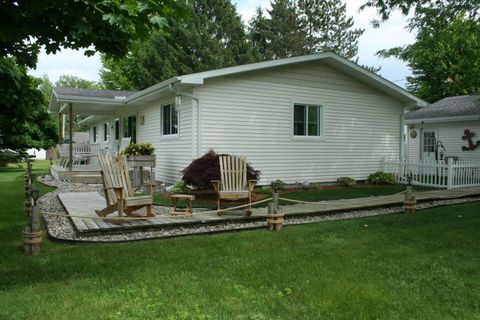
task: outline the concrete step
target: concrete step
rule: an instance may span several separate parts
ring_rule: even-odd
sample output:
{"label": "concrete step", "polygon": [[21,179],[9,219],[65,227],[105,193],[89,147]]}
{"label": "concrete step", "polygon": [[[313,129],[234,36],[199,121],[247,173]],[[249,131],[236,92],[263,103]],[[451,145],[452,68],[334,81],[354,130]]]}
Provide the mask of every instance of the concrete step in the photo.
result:
{"label": "concrete step", "polygon": [[71,177],[71,182],[74,183],[93,184],[102,184],[102,178],[100,174],[88,174],[90,175],[84,174],[79,174]]}

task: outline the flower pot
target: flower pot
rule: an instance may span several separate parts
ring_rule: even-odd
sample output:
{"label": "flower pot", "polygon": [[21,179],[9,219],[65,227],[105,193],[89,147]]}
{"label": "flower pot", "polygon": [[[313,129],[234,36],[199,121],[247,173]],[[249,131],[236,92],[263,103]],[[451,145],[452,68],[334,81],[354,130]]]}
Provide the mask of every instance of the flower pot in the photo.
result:
{"label": "flower pot", "polygon": [[151,167],[155,167],[156,163],[156,156],[154,155],[147,155],[133,156],[134,155],[127,157],[127,161],[129,168]]}

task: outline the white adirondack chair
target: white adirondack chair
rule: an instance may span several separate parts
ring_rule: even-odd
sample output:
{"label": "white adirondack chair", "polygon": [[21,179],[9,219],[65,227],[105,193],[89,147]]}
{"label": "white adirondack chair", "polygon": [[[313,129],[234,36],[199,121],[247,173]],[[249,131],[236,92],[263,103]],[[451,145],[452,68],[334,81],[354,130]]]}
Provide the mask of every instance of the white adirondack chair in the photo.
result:
{"label": "white adirondack chair", "polygon": [[[220,180],[213,180],[212,183],[218,195],[218,210],[220,210],[222,205],[222,200],[233,200],[248,199],[248,203],[251,204],[251,194],[258,180],[247,180],[247,162],[246,157],[224,156],[219,156],[220,170]],[[247,215],[251,215],[251,206],[248,206],[246,211]],[[220,211],[218,214],[221,215]]]}
{"label": "white adirondack chair", "polygon": [[154,215],[152,204],[153,200],[152,195],[152,184],[147,184],[147,192],[151,195],[141,196],[135,196],[131,185],[126,157],[122,155],[117,158],[110,154],[102,154],[98,156],[102,171],[101,172],[105,193],[106,202],[107,206],[100,210],[96,210],[97,215],[104,217],[109,214],[118,211],[118,216],[123,216],[123,213],[129,215],[134,211],[143,207],[147,207],[147,216],[150,217]]}

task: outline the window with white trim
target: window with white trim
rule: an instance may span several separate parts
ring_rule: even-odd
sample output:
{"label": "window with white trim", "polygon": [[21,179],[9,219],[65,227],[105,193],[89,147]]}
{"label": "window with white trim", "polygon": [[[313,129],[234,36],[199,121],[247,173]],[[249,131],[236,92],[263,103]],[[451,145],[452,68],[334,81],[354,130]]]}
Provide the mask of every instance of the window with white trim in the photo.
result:
{"label": "window with white trim", "polygon": [[323,107],[319,105],[301,104],[294,104],[293,129],[293,136],[322,136],[322,111]]}
{"label": "window with white trim", "polygon": [[97,127],[95,127],[97,126],[93,127],[93,143],[96,143],[97,141]]}
{"label": "window with white trim", "polygon": [[109,124],[108,123],[104,123],[103,128],[103,141],[108,141],[109,139],[109,126],[108,128]]}
{"label": "window with white trim", "polygon": [[162,119],[162,134],[165,135],[174,135],[178,134],[178,113],[175,109],[175,107],[173,103],[169,103],[171,104],[162,105],[161,107]]}

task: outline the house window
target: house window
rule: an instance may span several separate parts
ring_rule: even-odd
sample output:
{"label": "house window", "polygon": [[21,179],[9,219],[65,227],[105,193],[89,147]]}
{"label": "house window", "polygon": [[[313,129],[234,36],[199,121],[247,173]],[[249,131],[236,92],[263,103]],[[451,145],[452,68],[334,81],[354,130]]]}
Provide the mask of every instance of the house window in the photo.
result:
{"label": "house window", "polygon": [[96,143],[97,141],[97,127],[93,127],[93,143]]}
{"label": "house window", "polygon": [[117,119],[116,118],[114,126],[114,130],[115,140],[119,140],[120,138],[120,121],[121,120]]}
{"label": "house window", "polygon": [[432,131],[425,131],[423,135],[423,152],[427,152],[429,153],[434,152],[435,148],[435,133]]}
{"label": "house window", "polygon": [[162,113],[162,131],[163,135],[173,135],[178,134],[178,114],[176,111],[173,103],[169,103],[171,104],[164,105],[161,107]]}
{"label": "house window", "polygon": [[104,141],[108,141],[109,139],[109,134],[108,129],[109,131],[108,124],[109,123],[104,123],[103,128],[103,139]]}
{"label": "house window", "polygon": [[134,115],[126,117],[123,120],[123,130],[124,136],[125,138],[130,137],[132,143],[136,143],[136,117],[137,116]]}
{"label": "house window", "polygon": [[294,113],[293,134],[296,136],[321,136],[322,128],[322,106],[314,105],[298,104],[294,104]]}

